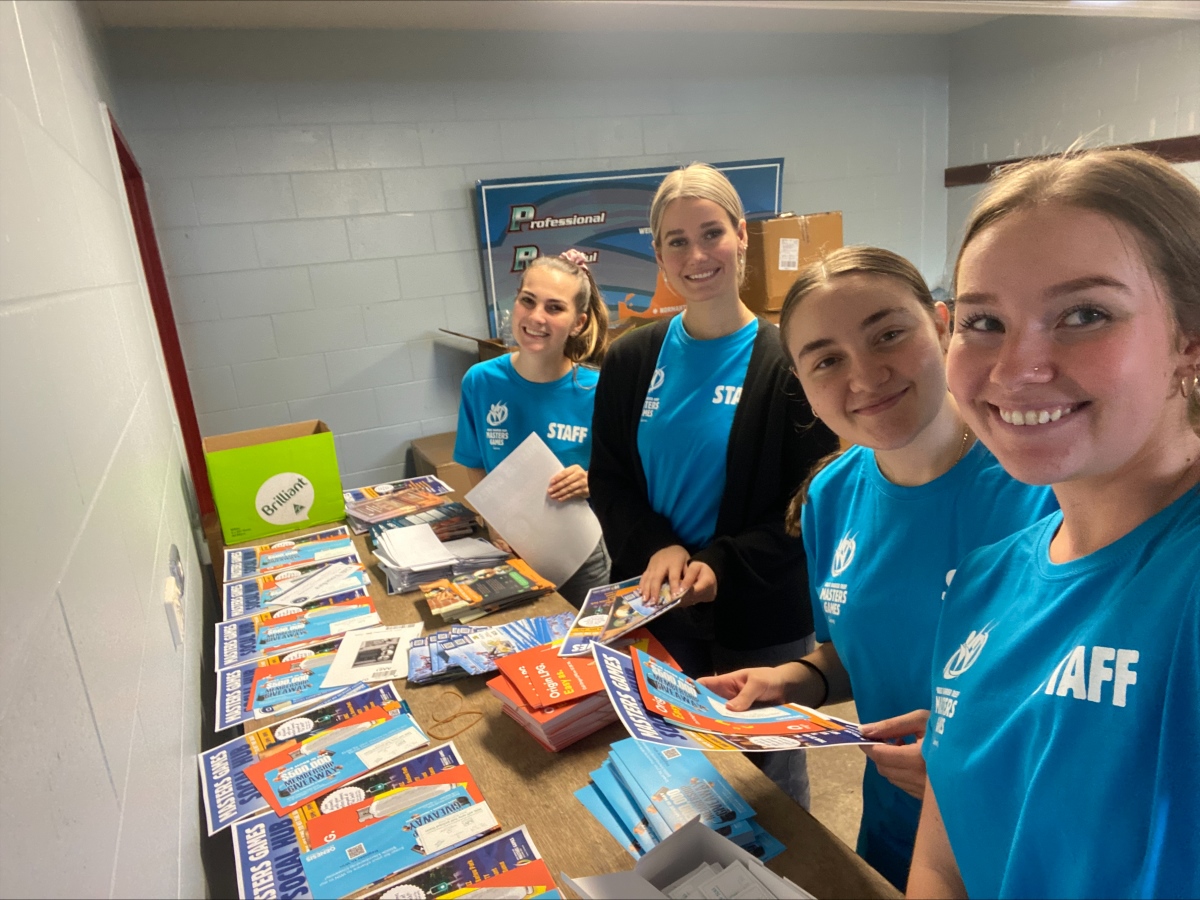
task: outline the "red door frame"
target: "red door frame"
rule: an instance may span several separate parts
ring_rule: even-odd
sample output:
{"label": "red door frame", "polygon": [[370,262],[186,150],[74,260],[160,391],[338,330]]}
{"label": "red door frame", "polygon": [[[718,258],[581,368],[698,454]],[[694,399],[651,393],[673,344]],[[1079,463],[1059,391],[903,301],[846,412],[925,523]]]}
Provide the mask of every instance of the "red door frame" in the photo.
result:
{"label": "red door frame", "polygon": [[199,428],[162,262],[159,252],[143,178],[140,169],[111,113],[110,121],[155,320],[169,380],[182,433],[189,468],[202,516],[206,516],[215,510],[206,470]]}

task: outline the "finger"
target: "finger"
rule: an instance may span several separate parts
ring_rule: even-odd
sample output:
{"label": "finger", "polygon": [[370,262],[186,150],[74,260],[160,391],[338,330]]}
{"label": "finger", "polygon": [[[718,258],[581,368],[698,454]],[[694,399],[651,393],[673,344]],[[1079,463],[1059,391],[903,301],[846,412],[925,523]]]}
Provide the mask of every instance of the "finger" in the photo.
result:
{"label": "finger", "polygon": [[697,582],[702,573],[702,568],[701,564],[692,562],[688,564],[684,570],[682,579],[679,584],[679,589],[683,591],[687,591],[699,586]]}
{"label": "finger", "polygon": [[730,711],[739,712],[748,710],[763,694],[763,687],[754,677],[748,678],[745,683],[734,697],[727,701],[726,706]]}
{"label": "finger", "polygon": [[930,712],[929,710],[915,710],[899,716],[860,725],[860,730],[864,737],[874,740],[887,740],[915,735],[920,738],[924,735]]}

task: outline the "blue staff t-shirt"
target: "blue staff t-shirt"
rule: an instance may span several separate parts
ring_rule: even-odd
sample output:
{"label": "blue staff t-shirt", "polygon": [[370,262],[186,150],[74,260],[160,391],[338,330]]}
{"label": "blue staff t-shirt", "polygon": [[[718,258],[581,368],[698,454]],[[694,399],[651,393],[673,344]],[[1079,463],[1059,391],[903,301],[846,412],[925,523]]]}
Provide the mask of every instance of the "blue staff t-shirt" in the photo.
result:
{"label": "blue staff t-shirt", "polygon": [[586,469],[590,462],[591,424],[598,371],[580,365],[556,381],[543,383],[531,382],[520,375],[513,366],[511,353],[472,366],[463,379],[454,457],[456,463],[489,472],[532,433],[537,433],[565,467],[577,464]]}
{"label": "blue staff t-shirt", "polygon": [[728,441],[758,328],[757,318],[731,334],[711,340],[698,340],[688,335],[680,315],[670,321],[642,411],[637,434],[638,451],[647,481],[651,508],[670,519],[673,530],[688,547],[704,547],[712,540],[724,487]]}
{"label": "blue staff t-shirt", "polygon": [[1060,513],[964,559],[948,591],[935,647],[933,677],[935,706],[923,748],[940,811],[968,894],[974,897],[1199,897],[1200,889],[1200,487],[1196,487],[1124,537],[1084,557],[1061,564],[1051,563],[1048,546],[1063,521]]}
{"label": "blue staff t-shirt", "polygon": [[[882,475],[873,450],[855,445],[814,477],[801,519],[817,640],[833,642],[848,673],[860,721],[872,722],[929,707],[931,688],[929,672],[943,595],[954,569],[970,551],[1013,534],[1058,508],[1050,488],[1025,485],[1011,478],[982,443],[977,441],[960,462],[932,482],[917,486],[897,486]],[[857,851],[901,890],[905,885],[922,803],[880,776],[875,764],[868,760],[863,781],[863,813]]]}

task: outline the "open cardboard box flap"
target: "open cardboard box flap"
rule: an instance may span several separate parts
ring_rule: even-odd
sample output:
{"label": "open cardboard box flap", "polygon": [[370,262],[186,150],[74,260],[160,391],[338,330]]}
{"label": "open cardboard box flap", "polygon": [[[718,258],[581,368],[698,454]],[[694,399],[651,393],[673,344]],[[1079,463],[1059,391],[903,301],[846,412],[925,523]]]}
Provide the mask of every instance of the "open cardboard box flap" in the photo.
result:
{"label": "open cardboard box flap", "polygon": [[573,879],[561,872],[561,878],[578,896],[595,900],[621,900],[625,898],[666,898],[660,889],[684,877],[705,862],[725,866],[740,860],[771,888],[774,897],[812,900],[812,896],[789,880],[770,871],[762,862],[734,843],[703,825],[697,817],[669,836],[638,861],[633,870]]}

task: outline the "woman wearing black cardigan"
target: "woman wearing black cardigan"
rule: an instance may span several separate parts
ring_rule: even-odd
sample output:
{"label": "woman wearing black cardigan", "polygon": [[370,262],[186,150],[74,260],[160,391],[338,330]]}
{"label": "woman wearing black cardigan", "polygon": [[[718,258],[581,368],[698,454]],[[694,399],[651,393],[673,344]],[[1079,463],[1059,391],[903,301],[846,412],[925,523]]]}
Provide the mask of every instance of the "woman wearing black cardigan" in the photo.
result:
{"label": "woman wearing black cardigan", "polygon": [[[777,328],[753,315],[739,297],[747,238],[741,201],[725,176],[707,165],[695,164],[667,175],[651,206],[651,227],[658,262],[666,280],[687,304],[681,315],[622,337],[611,346],[596,391],[589,487],[611,556],[613,580],[641,576],[643,593],[654,597],[664,581],[683,596],[683,605],[650,626],[687,673],[695,677],[751,666],[772,665],[800,658],[811,649],[813,628],[802,542],[785,533],[784,516],[788,501],[816,460],[836,448],[836,439],[812,414],[782,350]],[[763,769],[807,806],[807,779],[799,753],[755,754],[772,758]]]}

